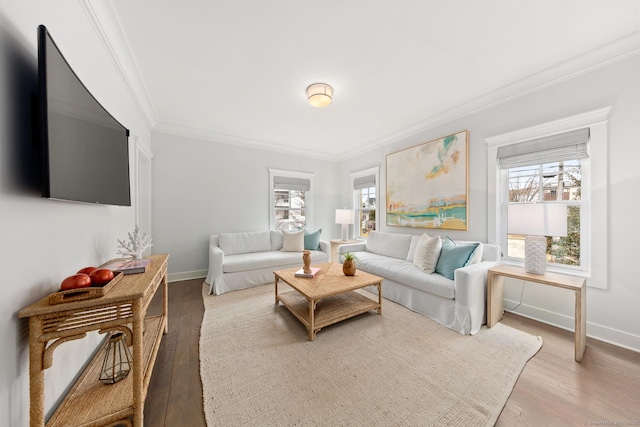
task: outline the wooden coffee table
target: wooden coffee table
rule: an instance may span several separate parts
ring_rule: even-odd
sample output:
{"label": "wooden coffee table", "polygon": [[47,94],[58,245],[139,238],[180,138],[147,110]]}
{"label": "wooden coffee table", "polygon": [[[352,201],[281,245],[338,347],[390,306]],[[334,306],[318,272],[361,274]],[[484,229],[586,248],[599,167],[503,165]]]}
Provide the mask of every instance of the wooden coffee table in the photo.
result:
{"label": "wooden coffee table", "polygon": [[[321,268],[314,278],[307,278],[295,277],[294,273],[300,268],[275,271],[275,303],[281,302],[308,330],[309,339],[313,341],[317,332],[327,326],[372,310],[376,310],[378,314],[382,314],[382,295],[381,290],[383,278],[358,270],[354,276],[344,276],[341,264],[329,263],[316,266]],[[378,290],[378,297],[377,301],[354,291],[368,286],[376,286]],[[278,283],[280,279],[295,290],[278,294]]]}

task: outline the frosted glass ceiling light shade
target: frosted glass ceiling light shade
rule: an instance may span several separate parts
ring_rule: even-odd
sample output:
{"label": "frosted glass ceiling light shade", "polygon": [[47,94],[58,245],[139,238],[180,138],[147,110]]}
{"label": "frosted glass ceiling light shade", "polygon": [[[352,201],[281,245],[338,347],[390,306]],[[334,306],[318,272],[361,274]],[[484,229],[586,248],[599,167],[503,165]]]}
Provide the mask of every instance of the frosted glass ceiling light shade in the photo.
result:
{"label": "frosted glass ceiling light shade", "polygon": [[508,233],[525,235],[525,271],[534,274],[544,274],[546,270],[546,236],[557,237],[567,237],[567,205],[550,203],[519,203],[508,205]]}
{"label": "frosted glass ceiling light shade", "polygon": [[332,103],[333,93],[333,89],[330,85],[323,83],[314,83],[307,87],[306,91],[309,104],[315,107],[326,107]]}

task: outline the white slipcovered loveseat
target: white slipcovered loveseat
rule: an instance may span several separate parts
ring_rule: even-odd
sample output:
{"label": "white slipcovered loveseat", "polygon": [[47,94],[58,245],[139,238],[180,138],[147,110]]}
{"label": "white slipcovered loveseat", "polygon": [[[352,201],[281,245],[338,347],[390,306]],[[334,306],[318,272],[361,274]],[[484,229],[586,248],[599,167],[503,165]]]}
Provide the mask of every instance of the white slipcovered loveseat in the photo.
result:
{"label": "white slipcovered loveseat", "polygon": [[274,281],[273,271],[287,268],[302,267],[302,249],[310,249],[312,264],[328,262],[330,258],[330,243],[320,240],[320,230],[312,233],[300,232],[267,231],[226,233],[215,234],[210,236],[209,245],[209,269],[205,280],[209,287],[209,294],[219,295],[229,291],[237,290],[266,284]]}
{"label": "white slipcovered loveseat", "polygon": [[[425,315],[462,334],[475,334],[486,321],[486,288],[487,270],[500,262],[500,250],[499,246],[477,242],[459,241],[455,242],[449,238],[441,239],[438,235],[431,239],[427,236],[371,231],[366,242],[341,245],[337,248],[339,253],[354,252],[359,261],[357,268],[384,278],[382,289],[384,297]],[[416,255],[420,256],[420,262],[416,262]]]}

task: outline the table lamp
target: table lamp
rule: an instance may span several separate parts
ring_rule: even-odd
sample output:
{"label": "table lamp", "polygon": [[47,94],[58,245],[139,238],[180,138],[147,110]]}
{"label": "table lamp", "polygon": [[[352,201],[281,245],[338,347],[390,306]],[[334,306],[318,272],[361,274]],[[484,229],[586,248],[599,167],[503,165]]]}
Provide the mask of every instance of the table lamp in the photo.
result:
{"label": "table lamp", "polygon": [[544,274],[546,269],[546,236],[561,237],[567,236],[567,205],[556,203],[517,203],[508,205],[508,234],[514,234],[525,235],[525,271],[534,274]]}
{"label": "table lamp", "polygon": [[341,224],[342,226],[341,233],[341,237],[343,241],[347,241],[349,232],[349,224],[353,224],[353,211],[349,209],[336,209],[335,220],[336,224]]}

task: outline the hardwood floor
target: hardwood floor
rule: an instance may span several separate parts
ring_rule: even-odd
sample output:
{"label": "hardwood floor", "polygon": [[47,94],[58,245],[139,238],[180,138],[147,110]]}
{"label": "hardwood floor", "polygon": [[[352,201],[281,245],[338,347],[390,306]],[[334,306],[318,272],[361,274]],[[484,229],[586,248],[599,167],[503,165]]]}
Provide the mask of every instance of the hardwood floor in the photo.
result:
{"label": "hardwood floor", "polygon": [[528,425],[563,426],[625,425],[640,425],[640,354],[589,338],[583,359],[580,363],[574,362],[574,334],[570,332],[516,315],[506,313],[502,323],[543,338],[543,346],[539,353],[527,363],[498,421],[497,426]]}
{"label": "hardwood floor", "polygon": [[[152,427],[168,426],[177,427],[184,426],[195,427],[206,426],[203,409],[201,380],[199,370],[199,334],[204,311],[204,307],[201,294],[203,279],[169,283],[168,319],[169,333],[164,336],[159,349],[151,380],[148,389],[144,412],[145,426]],[[161,314],[161,292],[157,292],[148,313],[156,312]]]}
{"label": "hardwood floor", "polygon": [[[543,338],[543,346],[539,353],[530,360],[521,375],[496,425],[501,426],[590,426],[603,425],[640,426],[640,354],[588,338],[586,351],[581,364],[574,361],[574,342],[573,333],[515,315],[506,313],[502,323]],[[175,427],[184,426],[197,427],[206,425],[203,412],[198,350],[200,325],[204,311],[201,294],[203,278],[171,283],[169,287],[169,333],[163,338],[148,391],[145,408],[145,425],[152,427],[168,426]],[[150,310],[161,311],[158,293]]]}

